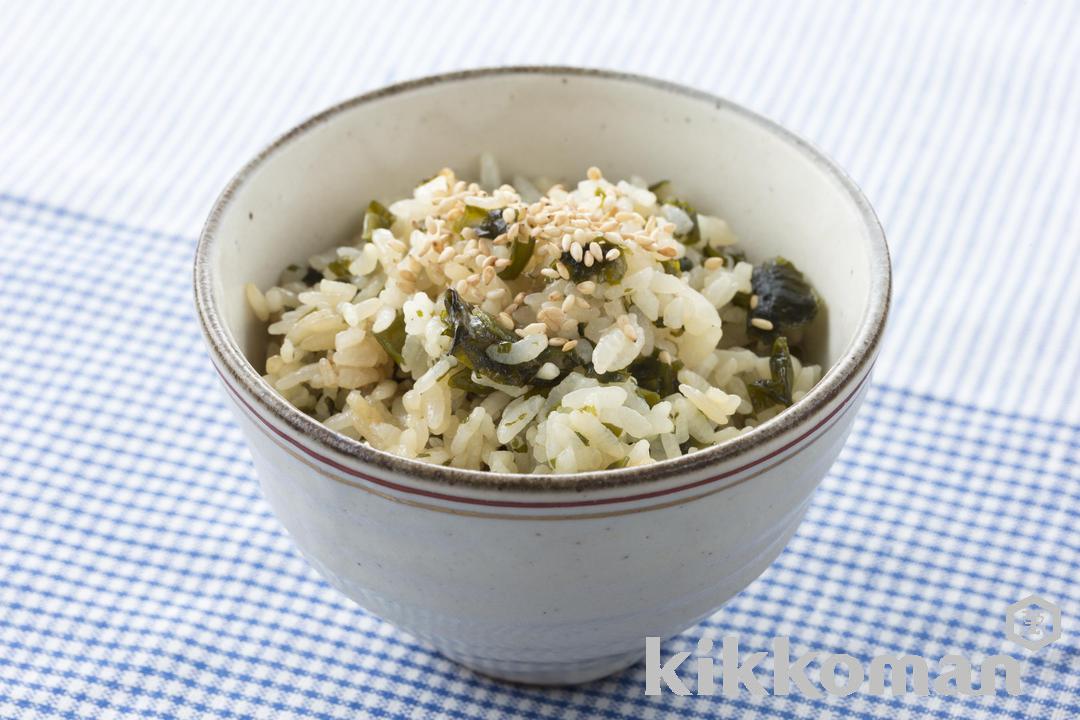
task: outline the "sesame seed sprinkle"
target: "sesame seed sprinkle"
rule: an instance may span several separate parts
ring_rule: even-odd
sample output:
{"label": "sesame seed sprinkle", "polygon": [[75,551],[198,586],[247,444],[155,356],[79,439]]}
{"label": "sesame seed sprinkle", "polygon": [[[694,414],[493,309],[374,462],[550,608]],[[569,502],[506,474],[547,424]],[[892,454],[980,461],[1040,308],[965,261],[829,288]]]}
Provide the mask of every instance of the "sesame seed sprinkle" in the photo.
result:
{"label": "sesame seed sprinkle", "polygon": [[751,325],[759,329],[766,331],[770,331],[774,329],[774,326],[772,322],[764,318],[753,318],[750,322]]}

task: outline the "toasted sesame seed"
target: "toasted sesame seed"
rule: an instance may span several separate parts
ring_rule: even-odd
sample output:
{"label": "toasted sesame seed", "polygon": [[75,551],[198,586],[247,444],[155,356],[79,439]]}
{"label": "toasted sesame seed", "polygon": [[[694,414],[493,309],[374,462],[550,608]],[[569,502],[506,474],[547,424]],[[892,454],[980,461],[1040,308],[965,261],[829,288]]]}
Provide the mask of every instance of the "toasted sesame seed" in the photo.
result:
{"label": "toasted sesame seed", "polygon": [[589,245],[589,252],[592,254],[596,261],[602,261],[604,256],[603,251],[599,244],[594,239]]}
{"label": "toasted sesame seed", "polygon": [[498,258],[494,263],[494,267],[501,270],[511,264],[511,260],[508,258]]}
{"label": "toasted sesame seed", "polygon": [[590,252],[589,254],[584,256],[584,263],[586,267],[592,267],[596,261],[595,256]]}
{"label": "toasted sesame seed", "polygon": [[496,273],[495,268],[489,265],[490,266],[485,267],[482,274],[482,279],[485,284],[489,284],[494,280]]}
{"label": "toasted sesame seed", "polygon": [[512,318],[505,311],[497,314],[497,320],[504,328],[509,330],[514,328],[514,323]]}
{"label": "toasted sesame seed", "polygon": [[584,281],[576,285],[579,292],[586,295],[591,295],[595,291],[596,287],[595,282],[591,281]]}
{"label": "toasted sesame seed", "polygon": [[657,249],[657,253],[666,257],[673,258],[678,255],[678,251],[675,247],[669,246],[665,246]]}
{"label": "toasted sesame seed", "polygon": [[760,301],[760,297],[756,294],[752,294],[750,299],[749,306],[751,310],[756,309]]}
{"label": "toasted sesame seed", "polygon": [[605,256],[605,259],[610,262],[618,258],[621,253],[618,248],[612,248],[608,250]]}
{"label": "toasted sesame seed", "polygon": [[552,279],[556,279],[560,277],[558,271],[552,268],[542,268],[540,271],[541,275]]}
{"label": "toasted sesame seed", "polygon": [[582,258],[582,246],[576,243],[572,243],[570,247],[570,253],[573,259],[577,262],[581,262]]}
{"label": "toasted sesame seed", "polygon": [[571,295],[566,297],[561,306],[562,311],[565,313],[569,313],[575,304],[575,296]]}
{"label": "toasted sesame seed", "polygon": [[547,299],[553,302],[557,302],[561,301],[564,297],[562,293],[556,290],[551,292],[547,295]]}
{"label": "toasted sesame seed", "polygon": [[602,174],[598,167],[592,166],[587,171],[587,176],[590,180],[597,181],[602,179]]}
{"label": "toasted sesame seed", "polygon": [[516,211],[512,208],[508,207],[503,210],[502,214],[502,218],[505,223],[509,225],[515,221],[516,217]]}
{"label": "toasted sesame seed", "polygon": [[708,270],[714,270],[723,267],[724,263],[723,259],[719,257],[709,257],[704,262],[704,267]]}
{"label": "toasted sesame seed", "polygon": [[764,318],[753,318],[750,322],[753,326],[759,329],[766,331],[770,331],[774,329],[774,326],[772,322]]}
{"label": "toasted sesame seed", "polygon": [[663,363],[668,364],[672,363],[673,359],[670,353],[666,350],[661,350],[658,355],[658,359]]}
{"label": "toasted sesame seed", "polygon": [[556,264],[556,269],[560,277],[565,280],[568,280],[570,276],[568,270],[564,264],[560,260]]}
{"label": "toasted sesame seed", "polygon": [[578,339],[567,341],[562,347],[563,352],[568,352],[574,349],[578,344]]}
{"label": "toasted sesame seed", "polygon": [[572,242],[573,238],[570,234],[566,234],[562,236],[561,243],[561,248],[563,252],[569,252]]}
{"label": "toasted sesame seed", "polygon": [[549,339],[548,344],[554,347],[558,347],[562,346],[567,343],[567,339],[560,337],[553,337]]}

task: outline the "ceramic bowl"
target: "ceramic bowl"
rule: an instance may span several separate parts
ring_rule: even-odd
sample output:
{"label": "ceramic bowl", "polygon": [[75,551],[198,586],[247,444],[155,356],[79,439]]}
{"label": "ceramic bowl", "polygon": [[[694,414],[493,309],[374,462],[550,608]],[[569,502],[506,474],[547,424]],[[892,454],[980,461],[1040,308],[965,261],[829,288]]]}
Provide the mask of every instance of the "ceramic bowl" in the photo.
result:
{"label": "ceramic bowl", "polygon": [[[247,439],[264,494],[303,554],[338,591],[461,663],[489,675],[531,683],[576,683],[610,674],[641,659],[646,636],[672,636],[708,616],[765,570],[795,532],[817,485],[840,451],[865,392],[886,317],[890,292],[890,263],[882,230],[864,196],[831,161],[779,126],[726,100],[653,79],[592,70],[546,67],[478,70],[407,82],[352,99],[313,117],[271,144],[235,176],[216,202],[200,239],[195,264],[195,301],[211,356]],[[670,178],[693,205],[726,218],[755,260],[782,254],[796,263],[818,288],[827,309],[813,327],[810,358],[829,367],[820,383],[793,407],[735,440],[677,459],[642,468],[556,476],[509,475],[449,469],[391,456],[331,431],[289,405],[261,378],[265,331],[244,303],[243,283],[273,284],[281,268],[348,239],[368,199],[401,197],[444,165],[473,175],[480,151],[494,152],[505,172],[579,179],[594,164],[611,177]]]}

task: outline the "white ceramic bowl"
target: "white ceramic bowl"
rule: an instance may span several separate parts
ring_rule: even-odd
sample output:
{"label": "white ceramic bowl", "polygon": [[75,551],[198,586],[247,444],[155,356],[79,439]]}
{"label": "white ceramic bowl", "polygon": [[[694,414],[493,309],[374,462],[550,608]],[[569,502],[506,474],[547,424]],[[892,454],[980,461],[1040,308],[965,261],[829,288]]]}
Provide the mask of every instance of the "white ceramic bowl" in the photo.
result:
{"label": "white ceramic bowl", "polygon": [[[343,594],[469,667],[501,678],[540,683],[578,683],[619,670],[642,657],[646,635],[672,636],[712,613],[766,569],[795,531],[815,489],[840,450],[865,391],[889,304],[890,272],[886,243],[872,210],[857,188],[835,165],[788,131],[730,102],[679,86],[639,77],[573,68],[505,68],[465,72],[409,82],[355,98],[312,118],[273,143],[239,172],[220,196],[200,238],[195,265],[196,303],[211,355],[247,438],[264,494],[306,558]],[[821,382],[792,408],[731,442],[652,467],[563,476],[519,476],[448,469],[390,456],[329,430],[290,406],[261,379],[264,330],[245,305],[243,283],[272,284],[281,268],[347,239],[369,198],[399,198],[444,165],[470,175],[482,150],[493,152],[506,172],[579,179],[591,164],[613,177],[671,178],[692,204],[727,219],[754,260],[782,254],[806,272],[828,307],[812,334],[813,359],[829,367]]]}

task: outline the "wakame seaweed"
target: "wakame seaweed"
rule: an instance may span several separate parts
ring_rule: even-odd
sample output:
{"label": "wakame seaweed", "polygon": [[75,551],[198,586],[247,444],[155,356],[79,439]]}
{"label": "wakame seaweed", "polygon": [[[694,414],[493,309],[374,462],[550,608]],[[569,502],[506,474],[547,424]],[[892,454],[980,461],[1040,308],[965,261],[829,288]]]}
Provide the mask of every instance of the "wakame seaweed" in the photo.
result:
{"label": "wakame seaweed", "polygon": [[[757,298],[756,304],[747,314],[747,330],[750,337],[766,343],[770,342],[780,335],[786,336],[797,344],[802,328],[814,319],[818,311],[818,300],[815,293],[800,271],[789,260],[779,257],[764,262],[754,268],[751,281],[753,293]],[[756,319],[764,320],[771,324],[772,329],[763,329],[752,323]]]}
{"label": "wakame seaweed", "polygon": [[491,392],[493,388],[474,382],[471,377],[472,371],[469,367],[461,367],[451,374],[448,380],[448,385],[453,388],[460,389],[473,394],[481,396],[485,396]]}
{"label": "wakame seaweed", "polygon": [[394,217],[387,208],[377,201],[373,199],[369,204],[364,214],[361,236],[361,240],[366,242],[371,240],[375,230],[382,228],[390,228],[394,221]]}
{"label": "wakame seaweed", "polygon": [[685,272],[687,272],[693,268],[693,261],[686,256],[681,258],[661,261],[660,263],[666,273],[680,277]]}
{"label": "wakame seaweed", "polygon": [[675,235],[676,239],[687,245],[694,245],[701,241],[701,237],[697,211],[691,204],[674,196],[672,183],[667,180],[663,180],[647,187],[656,196],[658,204],[677,207],[685,212],[692,222],[692,229],[686,233]]}
{"label": "wakame seaweed", "polygon": [[[570,252],[563,252],[559,259],[568,270],[570,280],[576,283],[593,280],[610,284],[616,284],[620,282],[626,271],[626,262],[621,254],[612,260],[594,261],[591,265],[587,265],[583,256],[581,261],[575,260]],[[616,246],[597,237],[596,241],[605,257],[608,251]],[[587,247],[582,248],[588,253]]]}
{"label": "wakame seaweed", "polygon": [[638,387],[657,394],[661,399],[678,391],[679,384],[676,373],[684,366],[681,361],[676,360],[672,363],[666,363],[659,359],[659,351],[654,351],[652,355],[639,357],[630,364],[628,369],[630,374],[636,380]]}
{"label": "wakame seaweed", "polygon": [[[559,348],[548,347],[536,358],[527,362],[515,364],[504,364],[491,359],[487,353],[487,348],[492,345],[515,342],[519,339],[516,335],[502,327],[491,315],[463,300],[455,290],[449,288],[445,294],[448,324],[453,337],[450,353],[467,368],[498,383],[517,386],[523,386],[527,384],[548,386],[557,383],[574,365],[572,354],[562,352]],[[547,380],[535,377],[538,370],[547,362],[554,364],[559,370],[557,377]]]}
{"label": "wakame seaweed", "polygon": [[778,336],[773,343],[769,363],[771,378],[768,380],[758,379],[749,384],[747,388],[755,413],[759,412],[774,405],[781,405],[788,408],[792,403],[792,390],[794,382],[794,372],[787,340],[784,336]]}
{"label": "wakame seaweed", "polygon": [[470,205],[466,205],[464,212],[454,229],[458,232],[467,227],[475,228],[478,236],[482,238],[493,239],[507,232],[509,227],[502,215],[503,208],[488,210]]}
{"label": "wakame seaweed", "polygon": [[533,254],[536,239],[530,236],[527,240],[514,242],[511,249],[510,264],[497,273],[499,278],[505,280],[512,280],[517,278],[526,267]]}
{"label": "wakame seaweed", "polygon": [[352,260],[347,258],[339,258],[327,264],[327,270],[331,272],[334,276],[341,279],[345,279],[351,276],[351,274],[349,270]]}
{"label": "wakame seaweed", "polygon": [[374,334],[375,338],[396,364],[400,366],[403,362],[402,350],[406,337],[404,316],[403,312],[398,311],[393,322],[385,329]]}

